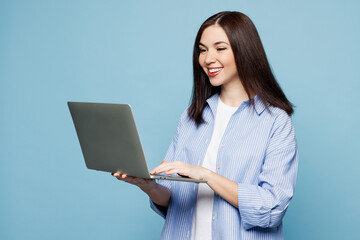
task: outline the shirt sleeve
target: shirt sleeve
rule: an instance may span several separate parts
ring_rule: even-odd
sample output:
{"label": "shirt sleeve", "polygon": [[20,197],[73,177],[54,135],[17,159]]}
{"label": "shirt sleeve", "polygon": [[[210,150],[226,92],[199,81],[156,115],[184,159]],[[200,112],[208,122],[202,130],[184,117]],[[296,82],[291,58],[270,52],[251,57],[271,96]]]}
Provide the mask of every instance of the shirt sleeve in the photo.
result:
{"label": "shirt sleeve", "polygon": [[238,182],[238,207],[245,229],[249,229],[254,227],[271,228],[279,226],[290,202],[292,198],[296,181],[298,164],[298,155],[297,146],[294,129],[291,119],[285,112],[277,117],[273,126],[261,173],[260,172],[258,185],[242,184]]}
{"label": "shirt sleeve", "polygon": [[[150,200],[150,205],[151,209],[152,209],[158,214],[165,219],[166,217],[167,211],[167,207],[163,207],[156,204],[149,198]],[[155,180],[157,183],[167,188],[171,191],[171,181],[163,180]]]}
{"label": "shirt sleeve", "polygon": [[[187,110],[185,110],[181,116],[175,133],[169,147],[164,159],[168,162],[171,162],[175,160],[176,151],[177,149],[179,136],[181,132],[181,128],[183,120],[187,114]],[[156,204],[150,199],[150,207],[157,213],[162,217],[165,218],[167,212],[167,208],[159,206]],[[169,189],[171,193],[172,187],[172,181],[166,180],[156,180],[157,183]]]}

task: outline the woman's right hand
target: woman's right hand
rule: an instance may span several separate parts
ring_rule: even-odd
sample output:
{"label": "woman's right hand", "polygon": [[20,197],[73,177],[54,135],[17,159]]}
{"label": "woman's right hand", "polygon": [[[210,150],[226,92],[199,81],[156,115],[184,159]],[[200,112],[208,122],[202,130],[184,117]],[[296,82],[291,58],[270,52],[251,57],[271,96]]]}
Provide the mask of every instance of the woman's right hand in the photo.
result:
{"label": "woman's right hand", "polygon": [[156,185],[157,185],[155,181],[151,179],[147,179],[129,176],[125,175],[127,174],[122,174],[119,172],[115,172],[117,173],[112,173],[113,176],[117,178],[117,179],[137,186],[147,193],[156,187]]}
{"label": "woman's right hand", "polygon": [[155,204],[156,204],[163,207],[168,207],[170,201],[171,195],[171,193],[169,189],[161,185],[156,183],[154,180],[128,176],[126,174],[122,174],[119,172],[111,174],[119,180],[120,180],[137,186],[149,196]]}

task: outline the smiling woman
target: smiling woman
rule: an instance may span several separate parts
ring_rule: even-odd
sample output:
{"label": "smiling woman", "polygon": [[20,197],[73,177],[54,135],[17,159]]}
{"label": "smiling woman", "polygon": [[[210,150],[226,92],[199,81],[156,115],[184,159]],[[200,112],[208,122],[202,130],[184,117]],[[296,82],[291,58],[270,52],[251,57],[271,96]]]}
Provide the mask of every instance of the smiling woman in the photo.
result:
{"label": "smiling woman", "polygon": [[[220,86],[223,88],[235,89],[236,88],[242,90],[242,85],[236,67],[234,55],[230,44],[226,34],[222,27],[217,25],[213,25],[205,29],[201,37],[199,45],[200,54],[199,57],[199,63],[209,78],[211,86]],[[219,75],[219,77],[215,77]]]}
{"label": "smiling woman", "polygon": [[151,198],[151,207],[166,220],[162,234],[162,239],[283,239],[282,221],[293,194],[297,175],[298,155],[294,129],[291,118],[293,108],[273,76],[258,34],[254,25],[247,16],[239,12],[221,12],[206,20],[199,29],[195,42],[193,55],[194,83],[192,103],[182,114],[175,135],[163,162],[149,173],[154,174],[178,174],[194,179],[208,181],[200,184],[191,183],[162,181],[157,182],[136,178],[119,173],[113,174],[118,179],[138,186]]}
{"label": "smiling woman", "polygon": [[[211,54],[203,42],[204,36],[212,42],[213,46],[207,46],[217,50],[216,56],[221,57],[226,57],[230,62],[235,61],[231,67],[236,67],[236,72],[249,101],[253,105],[252,97],[257,94],[267,109],[267,103],[280,108],[290,115],[293,113],[293,108],[278,84],[271,70],[266,54],[255,26],[249,17],[239,12],[220,12],[206,20],[202,25],[199,30],[195,40],[193,58],[194,80],[194,89],[192,101],[189,111],[189,115],[199,124],[203,122],[202,115],[202,111],[205,106],[205,100],[216,93],[220,93],[221,89],[218,85],[213,85],[211,82],[213,75],[208,75],[212,66],[208,66],[209,72],[206,68],[206,58],[213,57],[214,51]],[[229,52],[221,55],[222,51]],[[230,51],[233,56],[228,56]],[[209,76],[210,82],[208,80]]]}

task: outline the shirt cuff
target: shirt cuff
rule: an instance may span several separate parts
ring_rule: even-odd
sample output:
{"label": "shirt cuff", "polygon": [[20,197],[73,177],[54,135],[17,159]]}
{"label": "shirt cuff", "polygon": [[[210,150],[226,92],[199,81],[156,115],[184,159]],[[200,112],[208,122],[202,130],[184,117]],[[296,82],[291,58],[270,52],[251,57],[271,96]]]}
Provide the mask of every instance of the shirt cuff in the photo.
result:
{"label": "shirt cuff", "polygon": [[156,204],[150,199],[150,207],[158,214],[165,219],[166,217],[167,211],[167,207],[163,207]]}
{"label": "shirt cuff", "polygon": [[254,185],[246,184],[242,184],[238,183],[238,208],[242,219],[244,223],[244,227],[247,229],[258,226],[258,227],[267,228],[270,224],[271,201],[266,190],[258,186]]}

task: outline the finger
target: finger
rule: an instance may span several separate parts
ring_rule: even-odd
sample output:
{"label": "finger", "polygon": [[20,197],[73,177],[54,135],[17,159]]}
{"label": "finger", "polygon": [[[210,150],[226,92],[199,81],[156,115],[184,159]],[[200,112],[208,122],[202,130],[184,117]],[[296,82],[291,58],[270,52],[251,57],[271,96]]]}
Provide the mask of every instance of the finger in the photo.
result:
{"label": "finger", "polygon": [[156,171],[160,171],[162,172],[167,169],[179,167],[179,164],[175,163],[177,162],[172,162],[170,163],[166,162],[164,163],[163,163],[154,169]]}
{"label": "finger", "polygon": [[165,171],[165,174],[170,175],[174,174],[178,174],[179,171],[175,169],[170,169],[172,170]]}
{"label": "finger", "polygon": [[185,163],[179,162],[173,162],[173,164],[166,169],[165,173],[169,175],[173,174],[177,174],[186,176],[190,176],[191,165],[186,165]]}
{"label": "finger", "polygon": [[155,168],[150,172],[151,174],[163,172],[162,171],[164,167],[167,167],[162,164],[160,165],[159,166]]}
{"label": "finger", "polygon": [[162,163],[158,166],[154,168],[154,169],[150,171],[150,174],[153,174],[157,171],[162,167],[165,165],[163,164],[167,164],[169,163],[165,160],[162,160]]}
{"label": "finger", "polygon": [[121,173],[122,172],[118,171],[114,173],[111,174],[116,177],[120,177]]}
{"label": "finger", "polygon": [[168,166],[162,166],[160,167],[155,170],[154,169],[154,173],[158,173],[156,174],[161,173],[162,173],[169,170],[173,169],[175,167],[171,166],[167,165]]}
{"label": "finger", "polygon": [[180,168],[172,168],[165,172],[167,175],[178,174],[178,175],[189,176],[189,172],[188,169]]}
{"label": "finger", "polygon": [[179,174],[179,173],[182,174],[188,175],[184,172],[187,172],[183,169],[181,169],[173,167],[174,168],[169,168],[165,170],[164,171],[164,172],[166,175]]}
{"label": "finger", "polygon": [[119,180],[121,180],[121,175],[118,173],[114,173],[113,176],[117,178]]}

